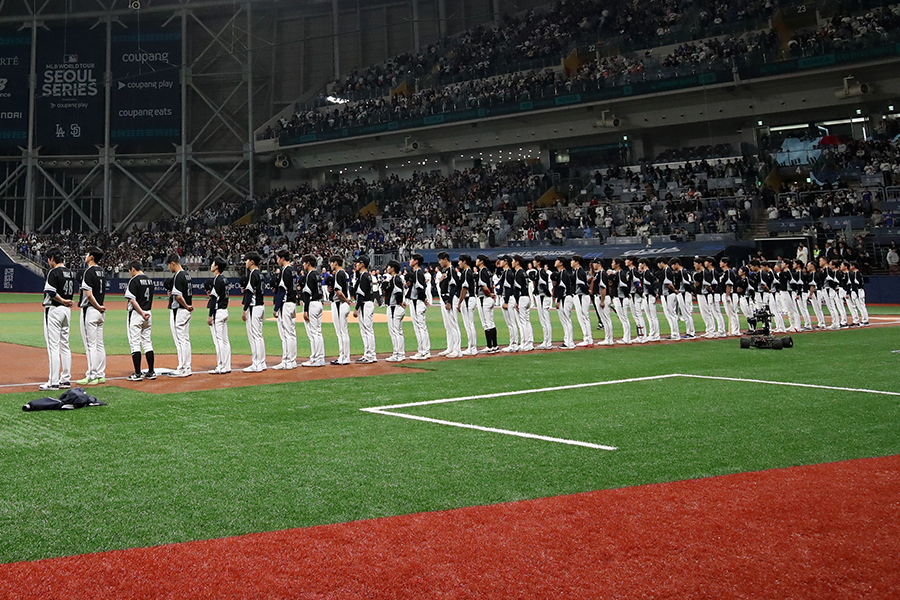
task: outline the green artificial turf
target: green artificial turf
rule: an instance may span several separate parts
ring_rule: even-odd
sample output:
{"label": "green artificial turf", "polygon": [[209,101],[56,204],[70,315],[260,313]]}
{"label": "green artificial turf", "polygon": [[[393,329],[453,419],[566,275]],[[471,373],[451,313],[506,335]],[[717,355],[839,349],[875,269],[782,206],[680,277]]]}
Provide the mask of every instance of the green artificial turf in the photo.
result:
{"label": "green artificial turf", "polygon": [[900,391],[895,374],[900,360],[897,328],[881,328],[799,335],[794,349],[781,351],[740,350],[736,339],[489,357],[415,364],[427,372],[155,395],[106,386],[91,390],[110,405],[67,412],[23,413],[19,407],[36,393],[0,395],[0,561],[6,562],[436,510],[729,473],[900,453],[900,397],[874,394],[680,378],[476,400],[403,409],[398,412],[619,447],[614,453],[361,412],[359,408],[672,373],[690,373]]}
{"label": "green artificial turf", "polygon": [[[41,348],[45,347],[40,308],[40,295],[17,294],[36,307],[36,311],[21,313],[0,313],[0,341]],[[121,309],[107,312],[104,338],[107,355],[130,355],[126,334],[126,311]],[[175,354],[175,348],[169,326],[169,314],[164,301],[157,301],[153,310],[154,319],[152,341],[157,354]],[[198,306],[191,320],[192,353],[214,355],[215,351],[207,322],[207,309]],[[233,300],[229,309],[229,331],[233,355],[250,355],[245,323],[241,320],[241,306]],[[432,350],[446,349],[446,339],[440,307],[433,306],[428,309],[427,318]],[[281,355],[281,344],[271,306],[267,305],[263,332],[268,356]],[[73,309],[70,330],[70,347],[74,353],[84,353],[84,348],[79,329],[80,312]],[[374,323],[378,353],[391,353],[392,347],[386,323]],[[329,357],[338,355],[338,346],[333,324],[329,322],[322,325],[326,353]],[[350,322],[351,354],[361,354],[363,350],[358,324]],[[416,352],[416,339],[411,321],[405,321],[404,328],[406,349],[409,354]],[[303,323],[297,322],[299,356],[309,356],[309,344]],[[501,345],[508,344],[508,332],[501,312],[498,308],[494,314]],[[556,310],[551,312],[554,342],[562,342],[562,330]],[[531,310],[531,318],[536,344],[541,343],[542,335],[537,311]],[[669,336],[669,329],[661,308],[656,306],[662,338]],[[598,320],[595,311],[590,311],[594,341],[602,340],[603,332],[597,329]],[[884,307],[871,307],[870,314],[897,314],[898,308],[894,306]],[[475,320],[479,348],[487,343],[477,314]],[[618,317],[612,313],[615,338],[622,337],[622,329]],[[695,307],[693,316],[698,334],[703,334],[703,323]],[[573,311],[575,342],[582,340],[581,331]],[[463,349],[467,343],[467,337],[460,318]],[[387,310],[382,306],[375,311],[383,315]],[[746,323],[742,316],[742,327],[746,328]],[[326,314],[331,309],[326,305]]]}

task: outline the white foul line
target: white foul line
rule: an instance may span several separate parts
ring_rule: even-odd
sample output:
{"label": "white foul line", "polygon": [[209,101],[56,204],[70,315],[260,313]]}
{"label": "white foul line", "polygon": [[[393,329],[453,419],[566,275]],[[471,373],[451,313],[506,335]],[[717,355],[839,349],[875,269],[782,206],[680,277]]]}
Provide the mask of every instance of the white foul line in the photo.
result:
{"label": "white foul line", "polygon": [[495,428],[485,427],[469,424],[436,419],[401,413],[388,412],[375,409],[360,409],[371,414],[379,414],[456,427],[532,439],[603,450],[612,451],[616,450],[616,447],[596,444],[574,440],[544,436],[522,432]]}
{"label": "white foul line", "polygon": [[379,414],[444,425],[538,440],[611,451],[616,451],[616,447],[560,438],[551,437],[509,430],[485,427],[469,424],[429,418],[405,413],[387,412],[396,409],[457,402],[469,400],[493,398],[600,386],[607,385],[663,379],[680,376],[677,374],[662,375],[569,385],[468,396],[402,404],[365,408],[359,410],[373,414]]}
{"label": "white foul line", "polygon": [[429,405],[464,401],[469,400],[484,399],[564,390],[643,381],[655,380],[681,376],[680,374],[661,375],[615,380],[550,387],[524,390],[519,390],[479,395],[427,401],[359,409],[367,412],[380,411]]}
{"label": "white foul line", "polygon": [[674,376],[703,379],[765,384],[820,389],[839,391],[857,392],[883,395],[900,396],[900,392],[896,392],[858,388],[851,388],[812,384],[751,379],[687,374],[677,374]]}
{"label": "white foul line", "polygon": [[617,447],[539,435],[509,430],[479,426],[471,424],[436,419],[404,413],[388,412],[396,409],[492,398],[592,387],[617,384],[664,379],[678,377],[763,384],[877,394],[895,396],[900,396],[900,392],[799,383],[689,374],[675,373],[671,374],[578,384],[459,397],[377,407],[361,408],[362,412],[384,415],[449,426],[551,442],[610,451],[615,451]]}

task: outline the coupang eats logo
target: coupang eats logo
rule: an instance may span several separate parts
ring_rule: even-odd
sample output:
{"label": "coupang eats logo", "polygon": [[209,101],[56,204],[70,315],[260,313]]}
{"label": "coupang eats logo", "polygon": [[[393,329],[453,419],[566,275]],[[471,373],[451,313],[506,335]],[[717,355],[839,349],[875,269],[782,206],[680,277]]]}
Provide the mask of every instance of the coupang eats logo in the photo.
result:
{"label": "coupang eats logo", "polygon": [[76,54],[67,54],[64,58],[64,63],[48,64],[43,72],[42,95],[50,97],[65,98],[92,97],[98,95],[99,88],[95,72],[97,68],[95,63],[80,63]]}

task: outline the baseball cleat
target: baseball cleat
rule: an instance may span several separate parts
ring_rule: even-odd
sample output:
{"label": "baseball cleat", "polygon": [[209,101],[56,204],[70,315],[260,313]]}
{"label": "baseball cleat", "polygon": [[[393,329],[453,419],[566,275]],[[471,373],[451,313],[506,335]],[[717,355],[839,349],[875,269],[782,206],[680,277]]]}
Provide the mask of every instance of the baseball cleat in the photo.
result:
{"label": "baseball cleat", "polygon": [[136,381],[141,381],[144,379],[144,375],[140,373],[133,373],[127,377],[127,381],[138,382]]}
{"label": "baseball cleat", "polygon": [[52,385],[48,383],[44,383],[46,384],[41,384],[38,389],[41,391],[57,391],[60,389],[59,385]]}

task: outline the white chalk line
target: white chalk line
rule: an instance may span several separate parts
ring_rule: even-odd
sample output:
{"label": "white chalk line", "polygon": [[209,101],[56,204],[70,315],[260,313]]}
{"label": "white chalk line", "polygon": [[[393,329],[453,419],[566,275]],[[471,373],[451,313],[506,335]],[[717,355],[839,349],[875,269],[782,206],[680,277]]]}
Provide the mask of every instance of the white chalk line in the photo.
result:
{"label": "white chalk line", "polygon": [[362,412],[396,417],[442,425],[557,443],[611,451],[617,450],[617,447],[560,438],[556,438],[523,432],[479,426],[472,424],[430,418],[406,413],[389,412],[398,409],[458,402],[470,400],[494,398],[600,386],[636,382],[657,380],[678,377],[713,380],[786,386],[896,396],[900,396],[900,392],[810,384],[727,377],[674,373],[670,374],[551,387],[486,394],[366,408],[360,408]]}
{"label": "white chalk line", "polygon": [[543,441],[610,451],[616,451],[617,447],[561,438],[545,436],[524,432],[503,429],[484,427],[468,423],[463,423],[430,418],[406,413],[388,412],[397,409],[460,402],[469,400],[484,399],[584,388],[625,383],[658,380],[679,376],[677,374],[662,375],[596,382],[522,390],[468,396],[359,409],[364,412],[396,417],[448,426],[475,430]]}
{"label": "white chalk line", "polygon": [[806,388],[823,389],[837,391],[857,392],[862,393],[896,396],[900,396],[900,392],[895,392],[880,390],[876,390],[861,388],[853,388],[801,383],[751,379],[745,378],[739,378],[685,374],[675,374],[681,377],[702,379],[764,384]]}

